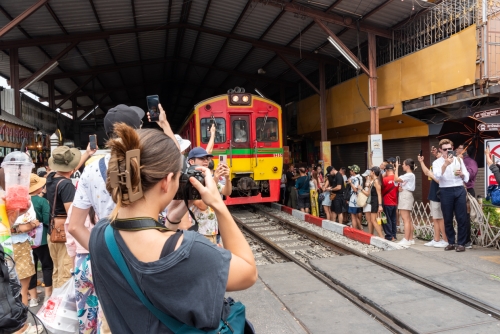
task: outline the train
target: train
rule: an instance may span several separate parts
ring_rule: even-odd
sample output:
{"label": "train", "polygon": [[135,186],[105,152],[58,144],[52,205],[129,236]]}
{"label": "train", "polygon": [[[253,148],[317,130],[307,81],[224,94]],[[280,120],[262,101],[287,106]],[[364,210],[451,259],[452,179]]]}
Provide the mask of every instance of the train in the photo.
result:
{"label": "train", "polygon": [[181,127],[179,133],[182,137],[191,141],[192,147],[197,146],[206,148],[210,138],[210,128],[213,123],[216,127],[215,143],[212,153],[215,169],[220,160],[225,160],[230,169],[230,178],[233,190],[231,195],[224,199],[226,205],[232,205],[267,202],[275,202],[279,200],[280,186],[283,164],[282,111],[280,105],[269,99],[248,93],[242,88],[237,87],[224,94],[209,98],[197,103]]}

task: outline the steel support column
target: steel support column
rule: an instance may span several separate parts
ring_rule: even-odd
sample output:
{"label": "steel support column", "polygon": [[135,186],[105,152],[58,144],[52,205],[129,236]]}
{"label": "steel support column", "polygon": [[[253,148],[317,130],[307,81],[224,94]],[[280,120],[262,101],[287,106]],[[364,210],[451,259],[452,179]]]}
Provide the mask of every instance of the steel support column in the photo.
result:
{"label": "steel support column", "polygon": [[72,105],[72,114],[73,120],[76,120],[78,115],[77,114],[77,99],[76,97],[72,97],[71,99]]}
{"label": "steel support column", "polygon": [[48,96],[49,108],[52,108],[50,109],[55,110],[56,109],[54,96],[55,98],[54,80],[49,80],[48,83]]}
{"label": "steel support column", "polygon": [[10,49],[9,58],[10,56],[10,84],[14,92],[14,106],[15,116],[21,120],[21,100],[19,84],[19,66],[18,49],[16,48],[14,49]]}
{"label": "steel support column", "polygon": [[281,85],[280,90],[280,100],[282,112],[282,118],[281,116],[282,122],[282,146],[287,146],[287,122],[286,101],[286,94],[285,87]]}
{"label": "steel support column", "polygon": [[370,117],[370,134],[379,134],[379,111],[378,107],[377,86],[376,54],[376,36],[372,33],[368,33],[368,53],[369,75],[369,95]]}
{"label": "steel support column", "polygon": [[320,111],[321,141],[327,141],[327,128],[326,105],[326,86],[325,67],[325,63],[319,62],[319,74],[320,94],[319,92],[320,98]]}

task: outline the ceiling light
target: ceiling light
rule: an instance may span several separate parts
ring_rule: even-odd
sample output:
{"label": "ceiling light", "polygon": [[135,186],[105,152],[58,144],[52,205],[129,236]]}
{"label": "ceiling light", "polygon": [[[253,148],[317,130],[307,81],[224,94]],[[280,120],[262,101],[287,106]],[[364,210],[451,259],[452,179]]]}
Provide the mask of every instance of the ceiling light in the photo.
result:
{"label": "ceiling light", "polygon": [[259,68],[257,71],[258,74],[266,74],[266,72],[263,68]]}
{"label": "ceiling light", "polygon": [[359,71],[360,67],[351,56],[349,56],[345,50],[331,37],[333,36],[328,36],[328,41],[345,57],[357,71],[358,69]]}
{"label": "ceiling light", "polygon": [[263,98],[265,98],[265,96],[256,88],[254,89],[257,94]]}
{"label": "ceiling light", "polygon": [[56,61],[46,69],[39,74],[31,80],[25,85],[24,86],[25,89],[29,87],[31,85],[36,82],[46,74],[51,71],[59,65],[58,61]]}

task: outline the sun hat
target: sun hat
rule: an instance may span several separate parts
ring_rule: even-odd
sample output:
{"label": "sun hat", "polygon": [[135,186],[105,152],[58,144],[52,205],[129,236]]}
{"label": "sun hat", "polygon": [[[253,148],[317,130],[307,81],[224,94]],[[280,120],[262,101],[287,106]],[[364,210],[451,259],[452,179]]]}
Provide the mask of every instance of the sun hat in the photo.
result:
{"label": "sun hat", "polygon": [[128,125],[133,128],[138,129],[141,127],[142,121],[141,121],[145,114],[141,108],[133,106],[129,106],[122,104],[120,104],[115,107],[108,110],[104,119],[104,125],[105,131],[108,135],[113,132],[114,126],[117,123],[124,123]]}
{"label": "sun hat", "polygon": [[70,148],[66,146],[58,146],[53,150],[52,155],[49,159],[49,166],[51,170],[62,172],[68,172],[73,170],[77,167],[79,163],[81,158],[81,154],[79,150],[75,148]]}
{"label": "sun hat", "polygon": [[181,135],[175,134],[175,138],[176,138],[178,143],[180,147],[180,151],[182,152],[186,150],[191,144],[190,140],[182,139]]}
{"label": "sun hat", "polygon": [[348,170],[349,169],[356,173],[359,173],[360,169],[358,165],[351,165],[353,166],[348,166]]}
{"label": "sun hat", "polygon": [[367,169],[369,170],[367,170],[361,175],[364,177],[366,177],[370,175],[371,170]]}
{"label": "sun hat", "polygon": [[41,177],[35,174],[31,173],[30,176],[30,184],[29,193],[32,193],[37,190],[45,186],[46,182],[46,178]]}
{"label": "sun hat", "polygon": [[213,155],[207,153],[207,151],[201,147],[196,147],[189,151],[188,158],[188,160],[196,158],[209,157],[213,157]]}

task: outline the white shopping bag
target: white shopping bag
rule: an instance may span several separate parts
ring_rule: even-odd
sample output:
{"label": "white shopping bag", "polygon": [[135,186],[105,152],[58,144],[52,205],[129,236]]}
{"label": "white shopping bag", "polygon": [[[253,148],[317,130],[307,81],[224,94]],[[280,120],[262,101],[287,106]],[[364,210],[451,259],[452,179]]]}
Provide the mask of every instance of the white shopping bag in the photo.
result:
{"label": "white shopping bag", "polygon": [[60,334],[75,333],[78,331],[79,325],[77,314],[75,294],[74,279],[72,276],[62,287],[55,289],[49,299],[38,312],[37,315],[50,332],[54,334]]}

